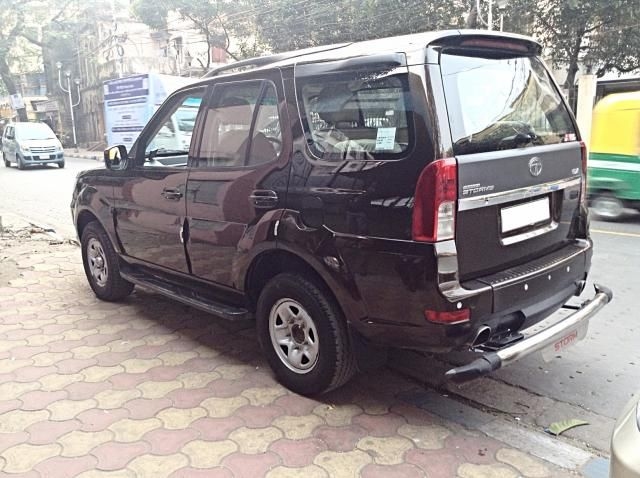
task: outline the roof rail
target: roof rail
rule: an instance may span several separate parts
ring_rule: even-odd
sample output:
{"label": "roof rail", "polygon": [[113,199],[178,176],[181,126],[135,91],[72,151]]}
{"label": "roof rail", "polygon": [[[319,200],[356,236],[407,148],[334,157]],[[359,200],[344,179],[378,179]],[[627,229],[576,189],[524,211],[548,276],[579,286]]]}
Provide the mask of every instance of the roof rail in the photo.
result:
{"label": "roof rail", "polygon": [[250,67],[257,68],[278,62],[297,57],[320,52],[341,48],[351,44],[351,43],[336,44],[313,47],[304,49],[257,57],[247,59],[238,61],[210,70],[204,74],[202,78],[211,78],[228,71],[246,67]]}

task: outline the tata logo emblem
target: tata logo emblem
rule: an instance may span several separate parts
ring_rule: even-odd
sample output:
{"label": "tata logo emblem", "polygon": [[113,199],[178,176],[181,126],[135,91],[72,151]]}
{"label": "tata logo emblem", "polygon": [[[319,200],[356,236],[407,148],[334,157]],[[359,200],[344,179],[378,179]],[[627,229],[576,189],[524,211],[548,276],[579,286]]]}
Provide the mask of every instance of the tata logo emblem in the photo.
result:
{"label": "tata logo emblem", "polygon": [[543,167],[543,165],[541,159],[537,157],[533,157],[528,161],[529,170],[532,176],[536,177],[540,175],[542,171]]}

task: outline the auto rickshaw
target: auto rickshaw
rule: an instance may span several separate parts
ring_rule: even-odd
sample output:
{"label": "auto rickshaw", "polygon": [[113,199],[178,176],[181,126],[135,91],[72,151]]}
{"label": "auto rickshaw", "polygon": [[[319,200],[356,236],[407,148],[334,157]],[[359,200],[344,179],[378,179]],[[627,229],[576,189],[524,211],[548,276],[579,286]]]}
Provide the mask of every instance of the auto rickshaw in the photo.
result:
{"label": "auto rickshaw", "polygon": [[613,221],[622,217],[626,208],[640,210],[640,91],[607,95],[594,108],[588,167],[588,196],[592,212],[600,219]]}

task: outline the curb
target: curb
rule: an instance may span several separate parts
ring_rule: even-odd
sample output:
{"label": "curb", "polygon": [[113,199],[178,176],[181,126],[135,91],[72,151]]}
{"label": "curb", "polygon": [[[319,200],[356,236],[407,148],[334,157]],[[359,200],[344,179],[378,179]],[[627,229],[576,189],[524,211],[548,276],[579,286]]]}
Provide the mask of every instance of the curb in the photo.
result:
{"label": "curb", "polygon": [[100,153],[81,153],[69,152],[65,151],[65,155],[67,158],[84,159],[90,160],[101,161],[102,159],[102,154]]}

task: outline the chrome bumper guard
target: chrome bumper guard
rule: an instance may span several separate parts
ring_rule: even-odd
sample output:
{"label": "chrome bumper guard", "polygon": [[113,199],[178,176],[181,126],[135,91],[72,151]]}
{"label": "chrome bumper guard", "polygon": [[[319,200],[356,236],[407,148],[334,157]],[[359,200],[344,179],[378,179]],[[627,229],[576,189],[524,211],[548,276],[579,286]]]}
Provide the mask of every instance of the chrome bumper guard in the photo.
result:
{"label": "chrome bumper guard", "polygon": [[594,286],[596,293],[592,299],[585,302],[573,313],[555,324],[539,332],[513,344],[499,350],[485,353],[471,363],[448,370],[445,374],[445,378],[460,382],[470,380],[489,373],[546,347],[560,339],[571,329],[587,322],[607,304],[611,301],[613,295],[611,290],[601,285],[595,284]]}

